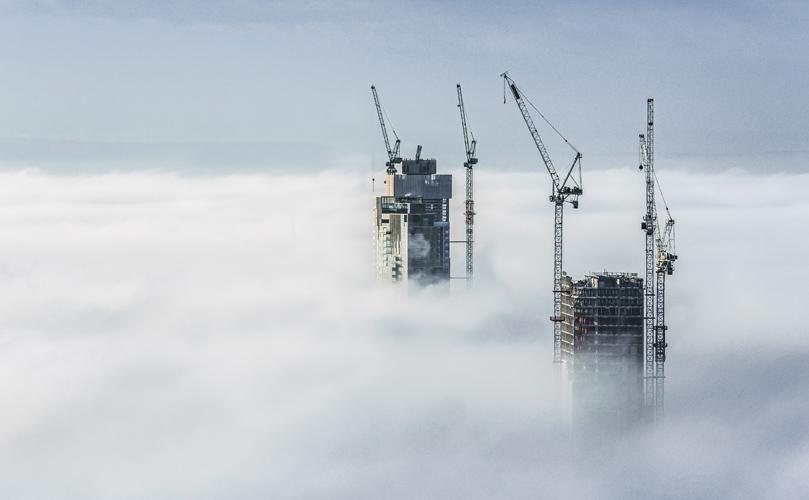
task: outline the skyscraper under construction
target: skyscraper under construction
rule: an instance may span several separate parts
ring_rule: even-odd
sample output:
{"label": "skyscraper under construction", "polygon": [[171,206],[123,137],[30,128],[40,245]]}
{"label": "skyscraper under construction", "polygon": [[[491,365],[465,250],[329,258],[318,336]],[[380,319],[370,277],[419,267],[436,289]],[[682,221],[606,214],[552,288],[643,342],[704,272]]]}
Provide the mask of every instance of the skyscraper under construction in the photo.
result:
{"label": "skyscraper under construction", "polygon": [[643,281],[634,273],[592,273],[576,282],[563,274],[563,290],[562,358],[570,384],[572,420],[574,427],[588,426],[618,428],[629,427],[643,416],[643,356],[644,348],[643,325]]}
{"label": "skyscraper under construction", "polygon": [[420,159],[420,145],[415,159],[402,159],[402,174],[397,174],[395,169],[389,169],[386,179],[386,195],[376,197],[374,210],[375,226],[374,233],[376,274],[378,281],[389,282],[406,281],[426,285],[448,282],[450,278],[450,247],[449,202],[452,196],[452,176],[447,174],[436,174],[436,159]]}

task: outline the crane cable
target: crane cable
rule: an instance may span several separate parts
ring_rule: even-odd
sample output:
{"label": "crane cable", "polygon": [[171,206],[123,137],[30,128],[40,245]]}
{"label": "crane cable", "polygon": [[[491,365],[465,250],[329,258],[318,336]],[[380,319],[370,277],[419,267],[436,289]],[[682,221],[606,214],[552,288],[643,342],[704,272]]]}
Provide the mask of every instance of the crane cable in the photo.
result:
{"label": "crane cable", "polygon": [[669,219],[671,219],[671,215],[661,188],[660,183],[656,176],[656,174],[653,169],[652,174],[654,177],[656,186],[657,186],[659,192]]}
{"label": "crane cable", "polygon": [[472,131],[471,123],[465,113],[464,112],[464,117],[466,121],[469,135],[471,136],[472,142],[476,142],[474,135]]}
{"label": "crane cable", "polygon": [[391,122],[383,106],[380,103],[380,107],[386,119],[388,125],[393,133],[394,137],[398,140],[399,140],[399,138],[395,131]]}
{"label": "crane cable", "polygon": [[568,144],[571,149],[577,153],[581,152],[561,134],[549,121],[523,94],[523,97],[535,110],[558,135],[564,140],[566,144]]}
{"label": "crane cable", "polygon": [[[661,188],[660,183],[653,168],[652,173],[656,185],[665,209],[667,214],[668,222],[673,220],[671,215]],[[663,242],[662,233],[660,230],[660,223],[659,218],[656,222],[655,231],[657,233],[655,236],[661,246],[664,244]],[[667,245],[673,241],[673,240],[665,243]],[[657,217],[660,215],[656,213]],[[673,246],[672,249],[673,252]]]}
{"label": "crane cable", "polygon": [[[581,152],[553,126],[550,122],[533,104],[525,95],[522,91],[519,91],[520,96],[527,102],[531,105],[531,106],[543,119],[565,142],[571,149],[577,153]],[[504,82],[504,105],[506,101],[506,80],[507,79],[503,78]],[[513,85],[516,87],[516,84]]]}

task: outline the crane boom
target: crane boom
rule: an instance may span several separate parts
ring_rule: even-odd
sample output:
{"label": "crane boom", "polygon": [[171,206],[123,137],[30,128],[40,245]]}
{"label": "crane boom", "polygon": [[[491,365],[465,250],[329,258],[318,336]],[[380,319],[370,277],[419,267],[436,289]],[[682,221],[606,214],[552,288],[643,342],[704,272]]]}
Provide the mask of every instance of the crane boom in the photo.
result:
{"label": "crane boom", "polygon": [[561,186],[560,178],[549,156],[542,140],[530,115],[523,99],[513,80],[506,73],[500,74],[506,81],[522,114],[528,128],[541,155],[545,165],[552,179],[555,193]]}
{"label": "crane boom", "polygon": [[[563,227],[563,206],[568,197],[572,197],[570,201],[574,208],[578,208],[578,198],[582,193],[580,175],[581,153],[574,148],[576,155],[565,176],[564,181],[560,181],[560,178],[552,162],[530,115],[522,95],[513,81],[505,71],[501,76],[510,88],[536,146],[551,177],[553,185],[550,201],[554,203],[554,269],[553,273],[554,283],[553,289],[554,299],[553,316],[549,317],[553,324],[554,356],[554,363],[561,364],[561,325],[564,320],[562,313],[562,267],[563,247],[562,243]],[[575,167],[579,166],[579,178],[578,183],[571,175]],[[573,181],[573,187],[566,186],[568,181]]]}
{"label": "crane boom", "polygon": [[[461,120],[464,138],[467,159],[467,163],[472,164],[477,163],[476,152],[476,141],[468,126],[462,94],[461,85],[457,84],[456,86],[457,90]],[[470,142],[469,138],[471,135],[472,141]]]}
{"label": "crane boom", "polygon": [[372,85],[371,87],[382,132],[389,160],[386,164],[388,168],[388,174],[396,174],[395,163],[401,163],[402,160],[399,154],[401,142],[392,127],[393,133],[396,139],[393,149],[391,149],[390,143],[387,132],[383,113],[375,87]]}
{"label": "crane boom", "polygon": [[[479,161],[476,157],[476,141],[468,126],[462,94],[461,85],[457,84],[457,89],[458,99],[466,153],[466,161],[464,165],[466,172],[466,204],[465,208],[466,236],[466,270],[467,288],[471,288],[471,284],[473,277],[473,233],[474,217],[475,213],[474,209],[473,192],[473,166]],[[472,141],[468,140],[471,135]]]}

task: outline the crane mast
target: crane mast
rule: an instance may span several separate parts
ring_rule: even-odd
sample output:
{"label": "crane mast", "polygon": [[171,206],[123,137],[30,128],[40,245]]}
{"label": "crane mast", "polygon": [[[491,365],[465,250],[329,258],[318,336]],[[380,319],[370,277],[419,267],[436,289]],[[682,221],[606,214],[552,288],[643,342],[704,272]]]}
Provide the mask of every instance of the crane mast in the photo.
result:
{"label": "crane mast", "polygon": [[655,404],[655,314],[655,228],[657,220],[655,202],[653,163],[653,99],[648,99],[647,104],[647,134],[639,136],[641,160],[641,169],[645,171],[646,187],[646,212],[641,227],[645,234],[645,266],[644,299],[644,384],[645,407],[650,413]]}
{"label": "crane mast", "polygon": [[674,253],[674,222],[667,210],[668,218],[665,225],[665,230],[657,235],[657,257],[656,261],[657,267],[657,295],[655,358],[656,365],[655,378],[655,422],[662,422],[664,417],[664,383],[665,379],[664,366],[666,358],[666,333],[667,327],[665,323],[665,295],[666,275],[671,275],[674,269],[673,262],[678,258]]}
{"label": "crane mast", "polygon": [[[552,181],[552,193],[549,198],[554,204],[554,286],[553,290],[554,298],[553,316],[549,319],[553,322],[554,363],[561,363],[561,325],[564,320],[562,313],[562,263],[563,205],[565,201],[569,201],[575,210],[578,206],[578,198],[582,193],[580,171],[582,153],[577,150],[565,139],[566,143],[575,151],[576,155],[565,175],[564,180],[560,179],[528,110],[525,100],[512,79],[504,72],[501,76],[510,89],[549,174]],[[579,177],[578,181],[570,175],[578,167]],[[572,182],[572,186],[567,186],[568,182]]]}
{"label": "crane mast", "polygon": [[[476,157],[476,141],[468,126],[466,116],[462,95],[461,84],[456,84],[458,99],[466,153],[466,161],[464,165],[466,173],[466,197],[465,208],[466,238],[466,270],[467,288],[471,288],[473,276],[473,229],[474,219],[473,182],[473,166],[479,161]],[[471,135],[472,141],[468,140]]]}
{"label": "crane mast", "polygon": [[666,205],[667,221],[662,229],[658,223],[654,187],[655,177],[653,161],[654,157],[653,136],[654,116],[653,99],[647,99],[647,135],[640,135],[641,169],[645,170],[646,184],[646,215],[641,226],[646,235],[646,269],[644,326],[645,348],[645,405],[654,422],[661,423],[664,419],[666,342],[665,307],[665,287],[666,275],[671,275],[674,269],[673,262],[678,259],[674,251],[674,221]]}

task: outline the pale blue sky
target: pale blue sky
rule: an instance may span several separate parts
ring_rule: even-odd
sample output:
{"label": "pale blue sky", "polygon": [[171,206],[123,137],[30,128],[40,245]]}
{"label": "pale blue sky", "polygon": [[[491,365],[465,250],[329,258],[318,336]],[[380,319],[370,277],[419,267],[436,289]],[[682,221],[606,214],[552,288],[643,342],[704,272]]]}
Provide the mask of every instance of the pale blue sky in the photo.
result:
{"label": "pale blue sky", "polygon": [[370,170],[372,162],[380,169],[384,152],[369,88],[374,83],[408,154],[419,144],[445,164],[459,163],[463,154],[454,85],[461,83],[482,163],[494,168],[533,169],[539,161],[513,103],[503,106],[500,73],[506,69],[538,107],[585,153],[585,169],[635,164],[637,134],[644,131],[646,97],[656,98],[658,153],[674,167],[724,169],[738,166],[758,172],[807,169],[809,103],[802,85],[807,73],[807,10],[802,3],[726,2],[659,4],[639,2],[472,3],[448,2],[3,2],[0,13],[0,165],[39,166],[51,169],[155,167],[185,170],[309,170],[335,167]]}

